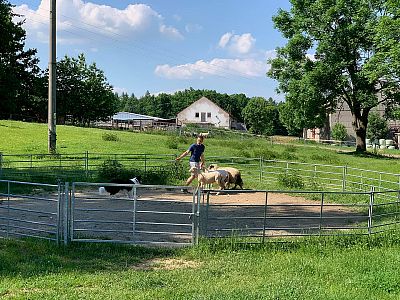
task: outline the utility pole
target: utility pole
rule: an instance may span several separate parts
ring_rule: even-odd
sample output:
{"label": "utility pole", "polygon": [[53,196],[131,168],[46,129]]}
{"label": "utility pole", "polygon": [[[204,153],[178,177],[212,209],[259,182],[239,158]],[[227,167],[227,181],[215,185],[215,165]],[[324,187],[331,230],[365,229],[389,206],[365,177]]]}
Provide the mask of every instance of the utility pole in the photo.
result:
{"label": "utility pole", "polygon": [[56,151],[56,0],[50,0],[50,16],[49,53],[49,71],[48,94],[48,150],[50,154]]}

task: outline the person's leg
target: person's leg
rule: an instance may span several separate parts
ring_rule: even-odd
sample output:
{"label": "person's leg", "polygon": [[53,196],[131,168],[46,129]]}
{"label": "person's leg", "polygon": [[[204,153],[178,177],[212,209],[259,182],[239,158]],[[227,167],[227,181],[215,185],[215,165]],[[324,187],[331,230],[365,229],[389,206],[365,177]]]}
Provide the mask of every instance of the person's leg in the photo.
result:
{"label": "person's leg", "polygon": [[186,184],[187,186],[190,185],[195,178],[196,176],[193,174],[187,179]]}

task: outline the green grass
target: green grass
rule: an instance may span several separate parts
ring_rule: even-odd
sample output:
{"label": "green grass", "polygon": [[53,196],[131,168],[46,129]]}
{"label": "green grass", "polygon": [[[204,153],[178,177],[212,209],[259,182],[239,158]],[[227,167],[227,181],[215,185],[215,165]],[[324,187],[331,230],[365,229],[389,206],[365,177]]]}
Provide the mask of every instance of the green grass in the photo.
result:
{"label": "green grass", "polygon": [[225,241],[204,241],[201,246],[185,249],[162,249],[128,246],[89,244],[73,244],[65,248],[46,243],[27,240],[10,241],[0,240],[0,299],[7,299],[398,299],[400,295],[400,280],[398,276],[398,270],[400,266],[400,243],[397,237],[399,232],[389,234],[369,237],[315,238],[268,242],[264,246],[252,245],[245,246]]}
{"label": "green grass", "polygon": [[[65,247],[41,241],[27,240],[0,240],[0,299],[320,299],[400,299],[400,280],[398,276],[400,265],[400,243],[398,236],[400,232],[396,230],[374,236],[322,237],[276,240],[271,240],[263,246],[255,245],[241,245],[230,239],[203,241],[200,246],[184,249],[164,249],[102,244],[72,244]],[[295,143],[288,145],[271,144],[270,140],[240,136],[236,138],[222,136],[206,139],[206,158],[213,156],[228,157],[239,156],[245,158],[257,157],[313,163],[340,165],[396,173],[400,171],[400,161],[395,158],[388,158],[369,154],[363,155],[333,151],[317,145],[313,146]],[[194,139],[167,134],[153,134],[113,131],[112,138],[104,138],[106,130],[58,126],[58,153],[67,154],[88,152],[93,153],[131,153],[178,154],[185,150]],[[7,154],[34,154],[47,152],[47,125],[9,121],[0,121],[0,152]],[[246,182],[257,186],[257,179],[246,178]],[[348,199],[331,199],[347,203]],[[387,208],[382,206],[381,211],[386,212]],[[249,170],[256,169],[253,165]]]}
{"label": "green grass", "polygon": [[[206,150],[206,158],[210,156],[256,158],[261,156],[267,159],[273,159],[321,164],[342,165],[386,172],[398,173],[400,169],[400,159],[392,158],[368,154],[359,155],[354,152],[342,152],[328,149],[323,145],[305,145],[294,142],[289,145],[273,144],[265,138],[258,138],[239,135],[234,139],[231,134],[229,137],[213,137],[205,140]],[[91,153],[121,153],[178,154],[187,149],[190,144],[194,142],[193,138],[179,137],[167,133],[161,134],[155,134],[121,131],[112,131],[115,140],[104,140],[103,136],[111,132],[107,130],[58,125],[57,130],[57,152],[63,154],[83,153],[87,151]],[[36,154],[47,153],[47,124],[42,124],[0,120],[0,152],[7,154]]]}

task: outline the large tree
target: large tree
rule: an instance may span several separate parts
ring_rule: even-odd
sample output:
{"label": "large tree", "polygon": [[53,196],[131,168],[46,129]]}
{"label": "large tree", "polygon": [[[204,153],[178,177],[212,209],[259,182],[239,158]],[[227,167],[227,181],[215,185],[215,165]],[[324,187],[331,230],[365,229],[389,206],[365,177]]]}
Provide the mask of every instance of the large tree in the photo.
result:
{"label": "large tree", "polygon": [[336,109],[339,101],[347,102],[353,117],[352,125],[356,133],[356,151],[366,151],[365,141],[369,112],[380,103],[388,107],[392,107],[399,103],[399,95],[400,25],[399,0],[386,1],[382,0],[290,0],[292,6],[290,11],[280,10],[273,20],[276,26],[288,41],[285,46],[277,49],[277,58],[270,60],[271,68],[268,75],[278,80],[280,91],[286,94],[286,109],[290,109],[297,126],[306,127],[322,126],[327,114]]}
{"label": "large tree", "polygon": [[37,66],[38,60],[35,56],[37,50],[33,49],[24,50],[25,44],[26,32],[22,27],[23,21],[14,22],[13,19],[16,15],[12,12],[12,6],[8,1],[0,0],[0,34],[1,38],[0,47],[0,118],[7,118],[14,114],[18,114],[18,118],[27,111],[23,112],[23,107],[34,97],[37,90],[38,78],[40,71],[39,67]]}
{"label": "large tree", "polygon": [[93,121],[104,120],[113,114],[118,110],[118,97],[113,92],[112,87],[108,82],[103,71],[98,68],[95,63],[88,65],[84,55],[80,54],[77,58],[71,58],[66,56],[57,63],[57,107],[59,122],[63,123],[66,119],[70,120],[73,124],[88,125]]}

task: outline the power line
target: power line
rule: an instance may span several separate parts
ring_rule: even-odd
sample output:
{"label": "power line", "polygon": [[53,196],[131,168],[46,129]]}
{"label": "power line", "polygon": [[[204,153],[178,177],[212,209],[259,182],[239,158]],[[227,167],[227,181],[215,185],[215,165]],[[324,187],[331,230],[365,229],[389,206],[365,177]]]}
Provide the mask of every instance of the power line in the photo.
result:
{"label": "power line", "polygon": [[[106,30],[97,26],[93,25],[89,23],[83,22],[77,19],[61,14],[63,16],[71,20],[77,21],[83,24],[94,28],[98,30],[99,32],[94,31],[84,28],[78,26],[73,24],[68,24],[72,27],[97,35],[106,36],[107,39],[110,39],[119,43],[126,42],[119,39],[110,37],[110,35],[125,38],[123,39],[129,38],[128,36]],[[163,58],[168,57],[174,60],[183,57],[189,59],[188,57],[182,54],[178,54],[178,56],[171,55],[171,51],[167,51],[160,48],[155,48],[149,47],[146,49],[147,46],[142,46],[137,43],[130,42],[129,44],[138,50],[142,51],[145,56],[150,57],[149,53],[159,52],[159,58]],[[218,65],[214,65],[210,63],[208,65],[210,68],[221,72],[225,75],[230,76],[240,77],[247,80],[252,80],[248,75],[239,71],[233,73],[228,69]],[[196,68],[196,71],[205,74],[210,74],[210,73]],[[221,77],[228,78],[217,73],[211,73],[213,75]],[[76,33],[63,29],[62,31],[68,32],[74,35],[78,35]],[[33,14],[40,16],[44,16],[35,11]],[[153,51],[149,51],[149,49]]]}

